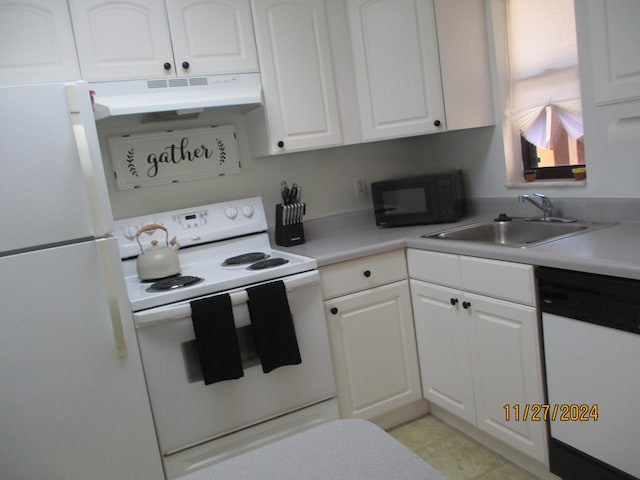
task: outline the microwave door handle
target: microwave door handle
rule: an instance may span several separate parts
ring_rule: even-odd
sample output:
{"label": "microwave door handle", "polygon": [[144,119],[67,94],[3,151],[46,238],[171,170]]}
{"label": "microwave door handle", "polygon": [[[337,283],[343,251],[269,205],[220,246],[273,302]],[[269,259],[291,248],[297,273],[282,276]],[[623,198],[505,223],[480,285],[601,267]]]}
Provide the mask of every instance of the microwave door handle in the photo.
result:
{"label": "microwave door handle", "polygon": [[[191,308],[189,302],[184,302],[179,304],[154,308],[141,312],[134,313],[134,320],[137,329],[168,322],[191,317]],[[283,280],[287,293],[293,292],[297,289],[317,284],[320,282],[320,274],[316,269],[289,277]],[[245,288],[229,291],[233,307],[248,302],[248,295],[245,289]]]}

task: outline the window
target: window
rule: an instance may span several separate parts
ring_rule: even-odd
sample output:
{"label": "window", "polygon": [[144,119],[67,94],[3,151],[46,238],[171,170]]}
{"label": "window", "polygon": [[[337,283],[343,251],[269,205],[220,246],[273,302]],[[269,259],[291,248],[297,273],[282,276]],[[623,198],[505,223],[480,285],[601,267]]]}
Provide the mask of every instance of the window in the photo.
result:
{"label": "window", "polygon": [[574,9],[573,0],[507,0],[507,26],[510,92],[506,115],[512,126],[520,133],[524,171],[536,170],[538,179],[572,177],[571,168],[585,163],[583,138],[584,134],[582,116]]}

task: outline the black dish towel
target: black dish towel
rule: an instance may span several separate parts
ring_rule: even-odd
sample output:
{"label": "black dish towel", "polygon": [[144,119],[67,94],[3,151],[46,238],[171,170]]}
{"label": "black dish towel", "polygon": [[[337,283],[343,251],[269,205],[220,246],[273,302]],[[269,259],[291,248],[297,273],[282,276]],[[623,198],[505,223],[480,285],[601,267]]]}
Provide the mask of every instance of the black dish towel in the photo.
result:
{"label": "black dish towel", "polygon": [[251,321],[253,326],[257,349],[261,359],[263,372],[268,373],[276,368],[286,365],[296,365],[302,363],[286,292],[286,287],[282,281],[276,281],[252,287],[246,289],[249,297],[248,305]]}
{"label": "black dish towel", "polygon": [[225,380],[237,379],[244,376],[243,371],[240,350],[233,316],[232,305],[229,295],[223,294],[190,302],[192,312],[191,316],[196,339],[196,343],[205,385]]}

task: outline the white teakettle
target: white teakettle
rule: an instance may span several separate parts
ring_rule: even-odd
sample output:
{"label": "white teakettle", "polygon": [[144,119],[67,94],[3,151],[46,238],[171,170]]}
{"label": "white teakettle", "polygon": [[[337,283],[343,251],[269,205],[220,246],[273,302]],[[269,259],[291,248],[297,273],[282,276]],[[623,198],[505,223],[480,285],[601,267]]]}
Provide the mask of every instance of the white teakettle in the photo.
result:
{"label": "white teakettle", "polygon": [[[136,262],[138,275],[141,280],[154,280],[179,274],[181,269],[179,258],[177,252],[180,246],[176,241],[175,236],[169,243],[168,238],[168,231],[164,226],[156,224],[149,224],[139,229],[136,235],[136,239],[141,250]],[[159,245],[157,240],[153,240],[150,247],[145,251],[140,243],[139,236],[144,232],[155,230],[158,229],[165,231],[165,246]]]}

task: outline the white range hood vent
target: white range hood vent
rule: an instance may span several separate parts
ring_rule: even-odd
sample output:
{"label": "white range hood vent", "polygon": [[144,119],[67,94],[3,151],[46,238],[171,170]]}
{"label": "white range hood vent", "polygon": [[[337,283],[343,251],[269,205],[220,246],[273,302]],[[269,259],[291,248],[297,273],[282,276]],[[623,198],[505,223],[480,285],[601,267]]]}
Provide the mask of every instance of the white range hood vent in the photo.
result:
{"label": "white range hood vent", "polygon": [[89,87],[93,93],[95,116],[97,120],[113,116],[172,111],[188,114],[207,108],[222,107],[236,107],[243,111],[247,111],[257,107],[262,103],[262,89],[259,73],[160,79],[93,83]]}

